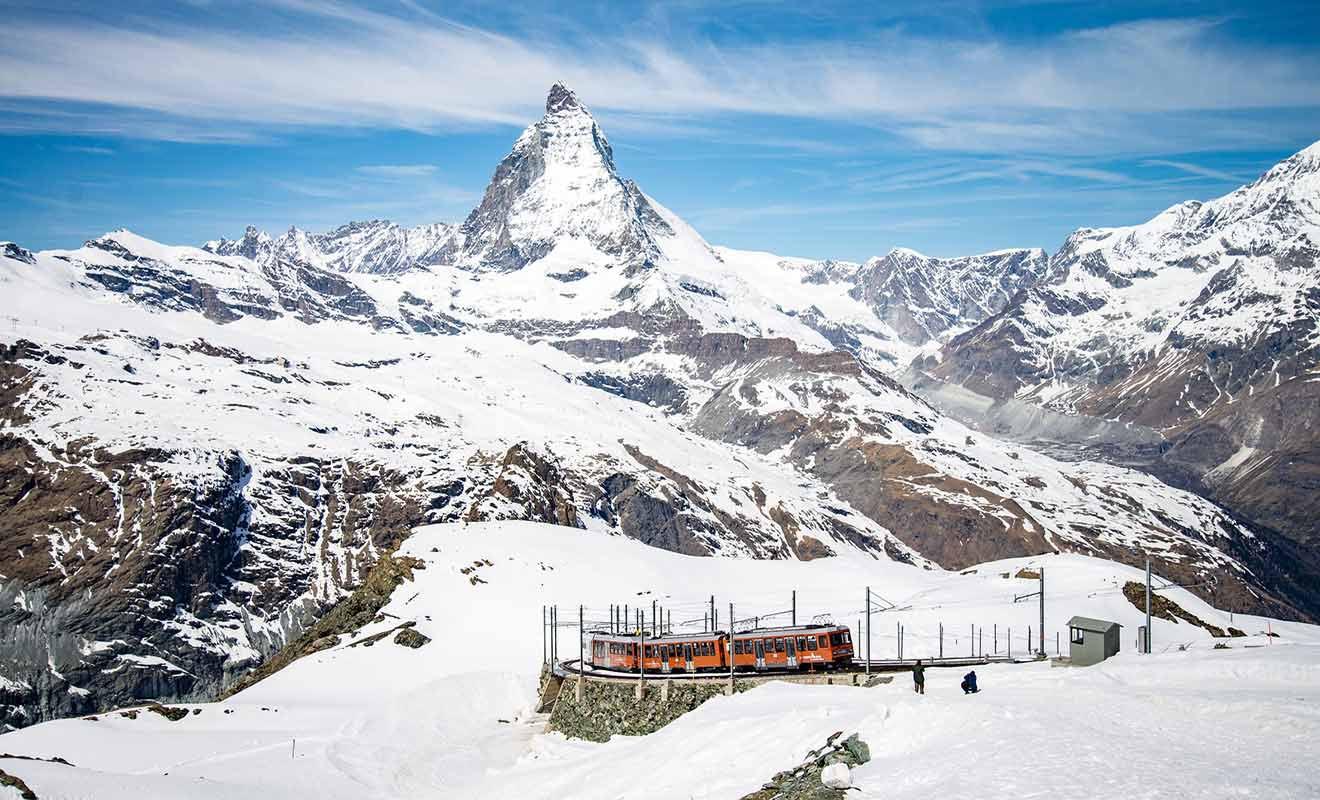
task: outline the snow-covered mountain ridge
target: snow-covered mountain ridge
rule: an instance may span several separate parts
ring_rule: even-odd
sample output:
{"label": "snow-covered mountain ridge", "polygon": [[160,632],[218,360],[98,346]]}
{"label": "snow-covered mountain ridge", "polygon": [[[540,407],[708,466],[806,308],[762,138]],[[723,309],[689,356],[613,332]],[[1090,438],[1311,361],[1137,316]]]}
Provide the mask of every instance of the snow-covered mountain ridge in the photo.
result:
{"label": "snow-covered mountain ridge", "polygon": [[1320,367],[1320,149],[1320,142],[1275,165],[1256,181],[1214,201],[1180,203],[1143,224],[1124,228],[1078,230],[1050,260],[1048,278],[1023,292],[999,314],[951,340],[939,355],[917,365],[928,375],[998,401],[1013,399],[1076,416],[1117,421],[1151,430],[1167,441],[1149,468],[1172,479],[1193,486],[1259,522],[1284,530],[1305,545],[1320,542],[1314,521],[1318,510]]}
{"label": "snow-covered mountain ridge", "polygon": [[11,601],[1,619],[4,722],[14,725],[145,697],[207,697],[279,646],[360,582],[372,563],[423,522],[527,519],[601,530],[681,553],[802,560],[845,554],[953,569],[1000,557],[1069,550],[1133,562],[1146,557],[1224,605],[1304,615],[1314,600],[1271,534],[1251,530],[1211,503],[1137,472],[1093,462],[1066,463],[971,430],[902,388],[882,370],[997,311],[1044,269],[1039,250],[935,261],[903,250],[858,266],[712,248],[689,226],[616,174],[608,144],[585,108],[560,86],[499,167],[481,204],[458,230],[356,223],[322,236],[293,231],[275,240],[257,231],[201,248],[167,246],[118,230],[75,249],[35,253],[7,245],[0,260],[8,339],[0,358],[0,466],[9,513],[0,534],[0,594]]}

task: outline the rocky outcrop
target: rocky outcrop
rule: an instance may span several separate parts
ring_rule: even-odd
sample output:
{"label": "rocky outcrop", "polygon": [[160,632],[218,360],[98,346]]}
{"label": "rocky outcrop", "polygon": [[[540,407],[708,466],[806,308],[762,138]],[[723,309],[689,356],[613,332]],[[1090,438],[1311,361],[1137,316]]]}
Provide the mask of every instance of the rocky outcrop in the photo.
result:
{"label": "rocky outcrop", "polygon": [[810,751],[803,763],[796,767],[778,773],[758,791],[744,796],[741,800],[840,800],[847,796],[846,786],[828,786],[823,778],[826,769],[836,765],[841,765],[850,770],[869,762],[871,758],[869,746],[855,733],[840,741],[841,731],[831,735],[822,747]]}
{"label": "rocky outcrop", "polygon": [[[1151,616],[1173,622],[1181,620],[1204,629],[1213,637],[1222,638],[1227,636],[1238,637],[1246,636],[1246,633],[1236,628],[1229,628],[1227,632],[1223,629],[1204,621],[1168,598],[1158,594],[1151,594]],[[1129,581],[1123,585],[1123,594],[1138,610],[1145,611],[1146,587],[1140,583]]]}
{"label": "rocky outcrop", "polygon": [[[350,634],[378,619],[379,612],[385,606],[394,590],[405,581],[412,581],[414,570],[425,568],[424,561],[410,557],[397,557],[386,553],[374,565],[359,588],[336,604],[297,637],[256,668],[228,687],[221,697],[229,697],[281,670],[300,658],[336,645],[342,636]],[[404,646],[419,647],[425,643],[413,638],[405,638]],[[422,634],[412,631],[416,636],[426,639]]]}
{"label": "rocky outcrop", "polygon": [[572,491],[567,487],[565,474],[553,456],[538,452],[525,441],[509,448],[500,463],[498,475],[490,488],[474,500],[464,517],[469,521],[528,520],[581,528],[577,509],[572,500]]}

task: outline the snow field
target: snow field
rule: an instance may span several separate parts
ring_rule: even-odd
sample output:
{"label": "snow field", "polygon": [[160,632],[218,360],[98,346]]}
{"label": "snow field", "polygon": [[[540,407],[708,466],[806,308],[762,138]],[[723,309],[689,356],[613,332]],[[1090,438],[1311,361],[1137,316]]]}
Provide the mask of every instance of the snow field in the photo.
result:
{"label": "snow field", "polygon": [[[794,764],[835,730],[860,731],[875,760],[853,774],[859,797],[1025,797],[1075,793],[1081,784],[1096,797],[1314,796],[1320,785],[1306,766],[1320,723],[1320,628],[1236,615],[1231,622],[1252,634],[1271,627],[1279,639],[1253,635],[1219,651],[1201,628],[1155,620],[1156,656],[1136,656],[1130,647],[1142,615],[1116,589],[1141,571],[1099,560],[1067,555],[993,562],[966,574],[921,569],[856,554],[804,563],[685,557],[600,533],[528,523],[486,523],[422,527],[400,550],[427,563],[390,598],[382,620],[225,701],[174,723],[144,710],[133,721],[114,714],[52,722],[4,735],[2,752],[69,759],[76,767],[3,759],[0,767],[27,780],[41,798],[241,797],[524,798],[737,798]],[[674,623],[699,618],[712,592],[723,618],[732,597],[738,618],[788,609],[788,591],[797,588],[800,621],[825,612],[855,628],[866,586],[904,610],[874,615],[876,657],[892,655],[894,622],[904,621],[908,657],[934,652],[939,621],[945,624],[947,654],[955,631],[982,624],[1013,625],[1015,642],[1037,615],[1036,602],[1011,603],[1012,594],[1034,590],[1035,581],[999,577],[1031,563],[1047,565],[1047,626],[1060,629],[1076,613],[1124,623],[1123,654],[1095,668],[1054,669],[1045,664],[985,666],[977,670],[984,692],[964,698],[956,686],[964,670],[931,669],[926,697],[913,697],[906,673],[875,689],[772,683],[733,697],[718,697],[655,734],[594,744],[541,733],[542,720],[534,715],[542,604],[560,604],[560,655],[575,658],[577,603],[585,604],[587,620],[605,620],[611,600],[649,609],[652,598],[673,611]],[[386,637],[369,647],[351,644],[408,620],[434,641],[416,651],[397,646]],[[1209,623],[1229,625],[1229,618],[1178,588],[1163,593]]]}

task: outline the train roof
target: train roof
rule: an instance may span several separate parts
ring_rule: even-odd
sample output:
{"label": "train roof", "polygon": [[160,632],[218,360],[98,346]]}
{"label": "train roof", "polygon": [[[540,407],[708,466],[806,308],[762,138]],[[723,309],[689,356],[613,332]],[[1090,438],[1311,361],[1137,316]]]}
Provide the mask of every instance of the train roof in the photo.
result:
{"label": "train roof", "polygon": [[832,624],[812,624],[808,625],[773,627],[764,627],[743,631],[736,631],[735,636],[741,638],[754,638],[764,636],[771,636],[805,634],[811,634],[846,629],[846,625]]}
{"label": "train roof", "polygon": [[[715,631],[692,634],[669,634],[661,636],[655,636],[648,634],[645,639],[646,643],[674,643],[694,641],[707,641],[716,640],[727,635],[726,631]],[[629,643],[635,643],[639,638],[638,634],[616,634],[605,631],[596,631],[591,634],[593,638],[605,641],[613,641]]]}
{"label": "train roof", "polygon": [[[847,629],[846,625],[832,624],[811,624],[795,626],[767,627],[735,632],[735,638],[752,638],[812,634]],[[692,641],[705,641],[716,640],[728,635],[727,631],[704,632],[693,634],[668,634],[661,636],[654,636],[648,633],[646,643],[676,643]],[[590,633],[594,639],[631,643],[638,641],[638,633],[620,634],[607,631],[594,631]]]}

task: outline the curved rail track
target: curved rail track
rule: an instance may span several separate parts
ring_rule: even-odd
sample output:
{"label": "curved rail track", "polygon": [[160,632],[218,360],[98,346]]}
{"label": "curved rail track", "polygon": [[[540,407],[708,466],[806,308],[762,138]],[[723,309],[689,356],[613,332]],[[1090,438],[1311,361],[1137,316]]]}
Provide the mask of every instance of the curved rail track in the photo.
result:
{"label": "curved rail track", "polygon": [[[769,669],[750,671],[744,670],[733,672],[735,679],[848,675],[867,672],[867,661],[854,659],[847,667],[813,671],[805,669]],[[582,666],[578,658],[557,662],[552,670],[560,677],[580,675],[590,680],[619,681],[639,681],[639,672],[595,668],[590,665]],[[1036,662],[1037,658],[1025,659],[1000,656],[921,659],[924,666],[932,668],[951,667],[970,667],[995,663],[1007,664]],[[645,672],[643,680],[727,680],[730,673],[725,671],[680,672]],[[869,665],[871,673],[888,673],[910,671],[917,661],[913,660],[871,660]]]}

